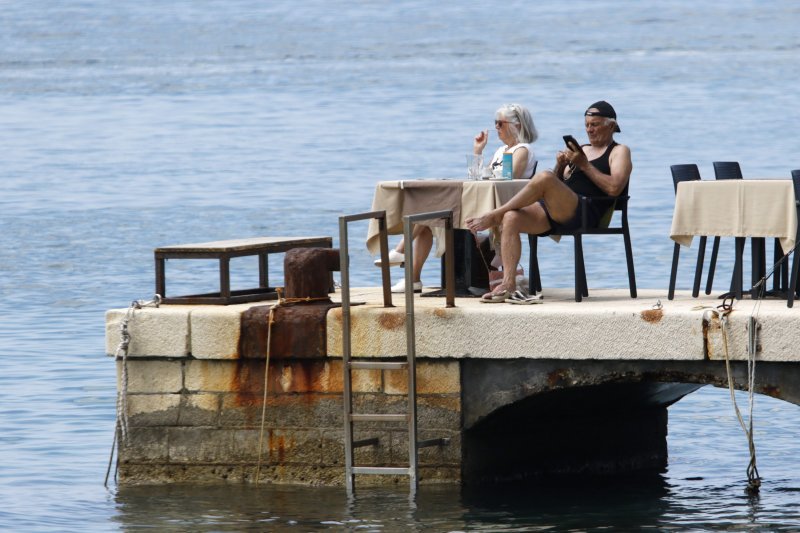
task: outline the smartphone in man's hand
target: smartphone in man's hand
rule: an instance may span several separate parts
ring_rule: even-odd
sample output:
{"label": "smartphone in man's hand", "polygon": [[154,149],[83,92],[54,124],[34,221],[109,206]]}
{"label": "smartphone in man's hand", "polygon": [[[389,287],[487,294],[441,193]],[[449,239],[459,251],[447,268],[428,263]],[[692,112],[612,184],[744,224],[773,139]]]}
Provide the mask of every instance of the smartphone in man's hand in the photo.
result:
{"label": "smartphone in man's hand", "polygon": [[563,139],[568,149],[575,152],[580,152],[581,150],[580,145],[574,137],[570,135],[563,135]]}

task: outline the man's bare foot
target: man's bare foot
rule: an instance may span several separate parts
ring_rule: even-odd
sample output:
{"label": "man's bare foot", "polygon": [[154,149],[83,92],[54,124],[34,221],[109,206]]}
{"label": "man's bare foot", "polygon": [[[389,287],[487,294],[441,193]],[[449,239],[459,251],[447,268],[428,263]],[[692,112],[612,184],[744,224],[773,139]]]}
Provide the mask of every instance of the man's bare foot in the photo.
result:
{"label": "man's bare foot", "polygon": [[509,288],[507,285],[501,284],[493,290],[487,293],[482,296],[480,301],[484,303],[498,303],[506,301],[513,293],[516,287]]}
{"label": "man's bare foot", "polygon": [[489,212],[478,217],[473,217],[466,219],[465,224],[470,231],[475,232],[485,230],[500,224],[500,218],[492,212]]}

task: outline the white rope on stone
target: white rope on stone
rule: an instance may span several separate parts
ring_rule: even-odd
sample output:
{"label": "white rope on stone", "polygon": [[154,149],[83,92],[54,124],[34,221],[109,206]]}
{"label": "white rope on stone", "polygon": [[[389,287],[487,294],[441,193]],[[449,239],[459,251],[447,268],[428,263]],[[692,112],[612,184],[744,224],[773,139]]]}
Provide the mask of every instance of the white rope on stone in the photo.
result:
{"label": "white rope on stone", "polygon": [[753,429],[754,411],[755,363],[755,358],[757,350],[757,336],[758,322],[754,313],[749,317],[748,332],[747,388],[748,392],[748,421],[746,425],[735,397],[735,385],[730,363],[728,336],[729,336],[729,315],[733,311],[734,299],[730,297],[725,299],[722,304],[713,309],[709,309],[704,312],[704,321],[712,316],[720,321],[724,350],[726,370],[730,395],[736,416],[747,438],[750,458],[747,470],[748,483],[747,490],[752,493],[758,493],[761,483],[756,464],[756,454]]}
{"label": "white rope on stone", "polygon": [[[136,310],[151,306],[158,308],[161,302],[161,295],[155,294],[153,299],[147,301],[143,300],[133,300],[127,310],[125,317],[121,320],[119,328],[120,332],[120,341],[115,352],[115,360],[122,359],[121,382],[120,387],[117,393],[115,431],[105,479],[104,486],[108,488],[108,480],[117,444],[121,446],[127,443],[129,426],[128,421],[128,413],[127,394],[128,382],[127,359],[131,338],[128,325],[133,318]],[[118,469],[119,454],[117,452],[117,461],[115,469],[115,482]]]}

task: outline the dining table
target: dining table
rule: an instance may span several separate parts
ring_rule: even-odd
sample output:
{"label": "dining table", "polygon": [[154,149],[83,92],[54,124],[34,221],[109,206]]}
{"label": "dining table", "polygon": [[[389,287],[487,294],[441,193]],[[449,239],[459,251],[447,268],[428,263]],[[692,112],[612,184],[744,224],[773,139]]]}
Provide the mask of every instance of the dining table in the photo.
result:
{"label": "dining table", "polygon": [[[437,178],[391,181],[381,181],[376,184],[371,211],[385,211],[388,234],[401,234],[403,230],[403,216],[452,209],[455,238],[454,260],[456,273],[455,287],[457,295],[466,296],[471,295],[470,287],[488,288],[488,275],[485,261],[481,257],[474,238],[467,229],[465,221],[471,217],[481,215],[504,204],[523,188],[530,180],[470,180]],[[379,230],[377,220],[373,219],[369,224],[365,246],[372,255],[379,254]],[[430,226],[435,238],[435,256],[440,257],[444,254],[443,221],[433,220],[425,224]],[[444,287],[444,272],[441,280]],[[486,279],[486,287],[482,286]]]}
{"label": "dining table", "polygon": [[[683,246],[690,246],[695,236],[710,236],[751,238],[752,262],[752,281],[754,286],[766,276],[764,245],[765,238],[777,238],[784,255],[792,250],[796,244],[798,220],[797,210],[792,180],[786,179],[749,179],[745,180],[686,181],[678,183],[670,236],[673,241]],[[742,291],[741,282],[742,275],[741,264],[743,245],[736,247],[736,261],[732,289],[740,299]],[[757,291],[752,290],[754,297]]]}

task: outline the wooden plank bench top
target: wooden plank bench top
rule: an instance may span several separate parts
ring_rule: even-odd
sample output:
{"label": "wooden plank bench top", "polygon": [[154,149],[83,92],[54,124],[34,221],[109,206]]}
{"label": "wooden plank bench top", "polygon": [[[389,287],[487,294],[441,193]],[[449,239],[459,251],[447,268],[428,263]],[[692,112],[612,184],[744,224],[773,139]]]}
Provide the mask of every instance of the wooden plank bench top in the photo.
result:
{"label": "wooden plank bench top", "polygon": [[259,237],[206,242],[202,243],[184,244],[159,247],[155,249],[155,254],[187,253],[191,254],[214,253],[257,252],[264,251],[271,253],[284,252],[291,248],[316,246],[331,247],[332,243],[331,237],[319,236],[311,236],[309,237]]}
{"label": "wooden plank bench top", "polygon": [[[154,250],[155,261],[156,293],[162,296],[162,304],[209,304],[222,305],[276,299],[278,294],[275,289],[269,286],[268,275],[268,254],[285,252],[294,248],[321,247],[332,248],[332,238],[324,236],[302,236],[298,237],[260,237],[175,245],[159,247]],[[166,297],[165,261],[169,259],[218,259],[220,267],[220,291],[216,293]],[[230,259],[237,257],[258,255],[259,273],[259,287],[250,289],[232,291],[230,287]]]}

